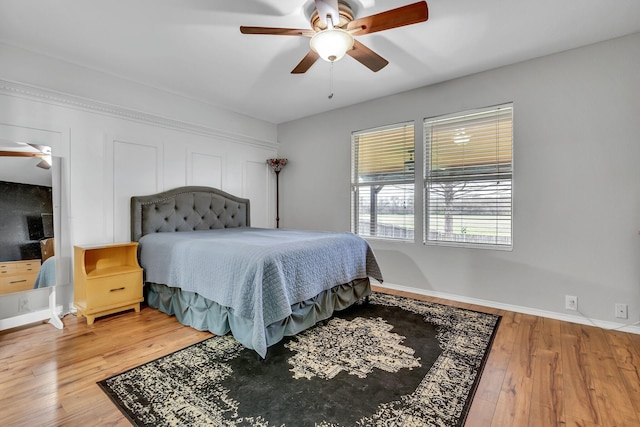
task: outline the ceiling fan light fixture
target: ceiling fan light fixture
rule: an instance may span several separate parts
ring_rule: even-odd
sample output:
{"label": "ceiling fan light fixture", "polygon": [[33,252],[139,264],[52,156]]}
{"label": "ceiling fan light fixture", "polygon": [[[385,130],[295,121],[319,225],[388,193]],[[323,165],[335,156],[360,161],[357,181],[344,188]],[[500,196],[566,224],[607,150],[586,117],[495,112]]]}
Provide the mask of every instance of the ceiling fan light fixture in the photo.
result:
{"label": "ceiling fan light fixture", "polygon": [[317,33],[311,38],[310,45],[311,49],[315,51],[322,59],[328,62],[334,62],[339,60],[345,55],[347,51],[353,48],[354,42],[353,36],[344,30],[336,28],[330,28]]}

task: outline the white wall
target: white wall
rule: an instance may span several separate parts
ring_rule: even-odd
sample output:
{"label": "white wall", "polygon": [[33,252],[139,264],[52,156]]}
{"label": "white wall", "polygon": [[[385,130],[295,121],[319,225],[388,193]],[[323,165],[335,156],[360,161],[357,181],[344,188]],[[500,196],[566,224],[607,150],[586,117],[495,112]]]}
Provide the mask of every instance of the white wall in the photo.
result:
{"label": "white wall", "polygon": [[[0,78],[16,82],[27,83],[33,86],[76,96],[78,105],[82,103],[83,99],[98,101],[105,104],[101,108],[105,111],[111,106],[127,107],[131,114],[138,112],[148,113],[161,118],[168,118],[191,124],[201,125],[209,129],[215,129],[241,136],[274,142],[276,138],[276,128],[273,124],[230,111],[216,105],[208,104],[182,96],[171,94],[108,74],[86,68],[0,42]],[[54,92],[48,97],[54,101],[57,97]]]}
{"label": "white wall", "polygon": [[[281,227],[349,231],[350,205],[350,135],[353,131],[415,119],[417,141],[422,141],[422,119],[512,101],[514,105],[514,247],[512,252],[427,246],[420,241],[407,243],[371,240],[387,283],[413,288],[423,293],[444,294],[458,299],[480,301],[562,316],[575,314],[564,309],[564,294],[579,296],[579,309],[587,317],[606,322],[634,322],[640,318],[640,133],[640,34],[634,35],[562,53],[278,125],[279,155],[290,159],[281,176]],[[614,319],[614,303],[629,303],[629,321]],[[421,158],[422,142],[417,143],[416,158]],[[415,199],[420,219],[422,199]],[[416,236],[422,236],[422,227],[418,220]],[[421,166],[416,161],[417,173],[421,177]]]}
{"label": "white wall", "polygon": [[[71,258],[73,245],[130,241],[129,202],[131,195],[145,195],[185,185],[204,185],[218,187],[232,194],[251,199],[251,220],[253,226],[270,227],[274,224],[274,177],[265,160],[277,154],[275,125],[121,80],[0,44],[0,139],[36,142],[46,140],[60,166],[61,229],[55,233],[61,243],[60,258],[66,273],[58,293],[58,303],[68,308],[72,297]],[[17,315],[19,294],[0,297],[0,330],[3,318]],[[47,305],[46,298],[31,290],[30,309],[35,311]]]}

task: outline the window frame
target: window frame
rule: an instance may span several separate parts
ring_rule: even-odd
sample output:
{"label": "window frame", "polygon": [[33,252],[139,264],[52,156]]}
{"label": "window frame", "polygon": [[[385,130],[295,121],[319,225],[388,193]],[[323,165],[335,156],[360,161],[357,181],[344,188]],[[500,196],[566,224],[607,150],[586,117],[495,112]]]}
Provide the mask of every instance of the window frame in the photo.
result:
{"label": "window frame", "polygon": [[[513,102],[437,116],[423,119],[423,181],[422,185],[423,209],[422,221],[423,231],[423,244],[431,246],[442,246],[512,251],[514,242],[513,233],[514,211],[513,207],[514,175],[514,137],[513,133],[514,113]],[[430,238],[431,224],[431,207],[430,188],[433,183],[440,183],[448,181],[462,183],[460,182],[476,183],[493,180],[502,181],[509,179],[508,207],[509,211],[508,221],[509,225],[509,243],[497,243],[498,231],[492,236],[496,239],[496,243],[465,241],[442,240]],[[468,168],[464,171],[460,171],[433,173],[431,164],[432,152],[431,134],[429,129],[434,123],[472,115],[498,111],[506,109],[510,110],[510,120],[511,124],[510,135],[510,151],[511,157],[508,168],[508,172],[500,171],[499,161],[489,166],[479,166]],[[500,220],[496,219],[496,231]],[[499,143],[496,139],[496,148]]]}
{"label": "window frame", "polygon": [[[414,119],[402,122],[370,128],[352,132],[351,137],[350,190],[351,194],[350,207],[351,216],[350,221],[351,232],[367,239],[378,239],[399,242],[414,242],[416,237],[416,191],[417,177],[415,172],[416,124]],[[360,150],[360,141],[356,139],[363,135],[403,128],[404,127],[411,127],[411,136],[412,144],[410,152],[410,175],[407,175],[407,161],[404,162],[405,169],[403,174],[398,173],[405,176],[392,179],[373,180],[362,182],[355,182],[358,178],[360,165],[358,161],[359,157],[356,153]],[[361,211],[360,200],[361,188],[369,188],[372,192],[375,186],[380,186],[379,192],[387,185],[410,185],[411,198],[413,202],[411,207],[412,211],[410,228],[412,228],[410,237],[397,237],[386,235],[378,235],[378,228],[380,224],[376,221],[378,214],[378,208],[369,218],[376,218],[370,222],[369,234],[363,234],[359,224]],[[375,204],[370,202],[370,212],[373,212]],[[409,234],[409,229],[405,229],[405,233]],[[375,233],[371,231],[375,228]]]}

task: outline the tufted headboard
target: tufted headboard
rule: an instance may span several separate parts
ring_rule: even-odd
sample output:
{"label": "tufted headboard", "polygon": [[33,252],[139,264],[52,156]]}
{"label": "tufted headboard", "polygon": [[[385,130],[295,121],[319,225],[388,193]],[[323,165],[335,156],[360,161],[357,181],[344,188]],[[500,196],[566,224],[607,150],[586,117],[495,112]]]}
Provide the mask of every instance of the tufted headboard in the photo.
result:
{"label": "tufted headboard", "polygon": [[215,188],[196,186],[188,186],[173,189],[161,193],[144,196],[135,196],[131,198],[131,241],[137,241],[146,234],[160,232],[174,232],[239,227],[250,227],[250,200],[237,197]]}

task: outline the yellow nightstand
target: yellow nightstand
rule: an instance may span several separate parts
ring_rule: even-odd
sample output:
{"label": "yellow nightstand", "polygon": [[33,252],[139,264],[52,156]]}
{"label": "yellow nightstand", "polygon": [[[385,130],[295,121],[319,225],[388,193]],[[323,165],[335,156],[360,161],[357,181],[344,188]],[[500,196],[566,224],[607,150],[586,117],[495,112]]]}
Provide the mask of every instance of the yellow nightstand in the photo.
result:
{"label": "yellow nightstand", "polygon": [[86,317],[88,325],[92,325],[96,317],[102,316],[130,309],[140,312],[140,304],[143,300],[143,282],[142,269],[137,262],[137,242],[116,244],[85,246],[74,246],[74,304],[79,315]]}

